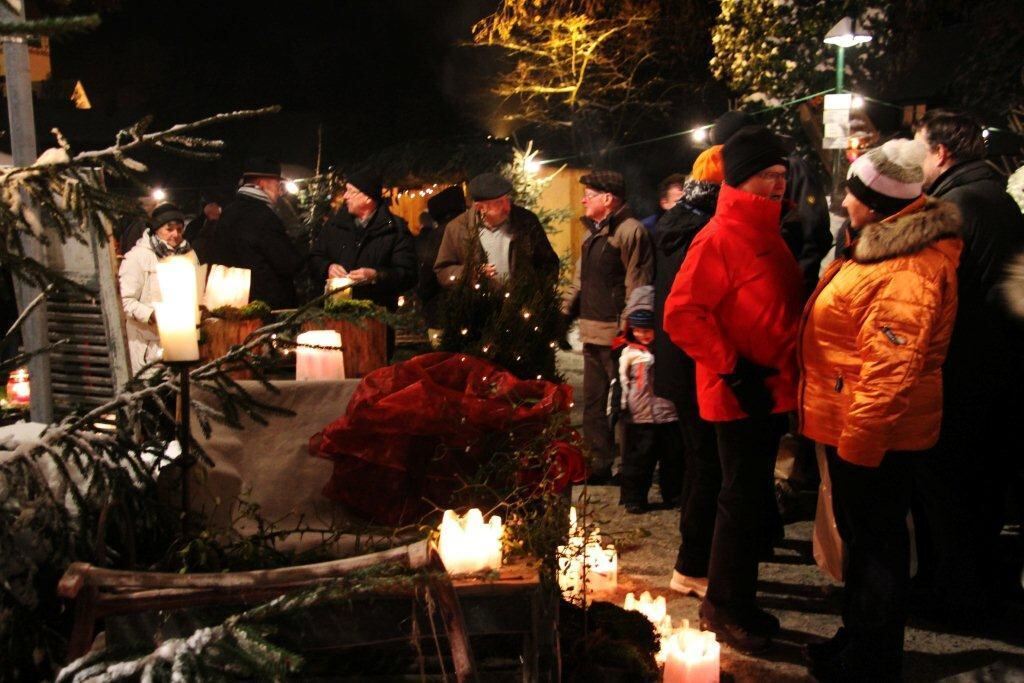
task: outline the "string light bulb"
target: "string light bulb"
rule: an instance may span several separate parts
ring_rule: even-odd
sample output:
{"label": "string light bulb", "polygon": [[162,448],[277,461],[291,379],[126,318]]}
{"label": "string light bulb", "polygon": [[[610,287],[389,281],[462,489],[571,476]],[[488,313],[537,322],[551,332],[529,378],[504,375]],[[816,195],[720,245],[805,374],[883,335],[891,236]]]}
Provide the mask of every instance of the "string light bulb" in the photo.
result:
{"label": "string light bulb", "polygon": [[692,141],[698,144],[704,144],[708,139],[708,126],[701,126],[694,129],[691,134]]}
{"label": "string light bulb", "polygon": [[154,201],[158,202],[164,202],[167,198],[167,194],[165,190],[159,187],[152,190],[151,196]]}

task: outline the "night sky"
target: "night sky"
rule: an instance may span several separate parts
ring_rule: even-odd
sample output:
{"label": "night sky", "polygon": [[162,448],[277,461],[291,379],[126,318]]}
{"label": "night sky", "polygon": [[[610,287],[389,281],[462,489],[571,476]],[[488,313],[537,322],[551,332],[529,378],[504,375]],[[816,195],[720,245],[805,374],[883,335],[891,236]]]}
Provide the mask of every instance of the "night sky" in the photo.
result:
{"label": "night sky", "polygon": [[60,40],[52,49],[54,79],[82,80],[94,107],[92,112],[67,114],[60,120],[72,140],[88,146],[111,139],[115,131],[146,114],[155,114],[157,125],[176,123],[231,109],[281,104],[284,113],[259,123],[242,123],[221,132],[232,146],[224,167],[248,154],[270,154],[287,163],[314,164],[318,126],[322,125],[325,162],[354,161],[377,149],[408,140],[487,134],[485,118],[471,112],[465,94],[479,84],[480,56],[457,44],[470,38],[470,26],[495,4],[486,0],[370,0],[275,2],[218,2],[186,0],[171,3],[126,0],[101,13],[103,25],[96,31]]}

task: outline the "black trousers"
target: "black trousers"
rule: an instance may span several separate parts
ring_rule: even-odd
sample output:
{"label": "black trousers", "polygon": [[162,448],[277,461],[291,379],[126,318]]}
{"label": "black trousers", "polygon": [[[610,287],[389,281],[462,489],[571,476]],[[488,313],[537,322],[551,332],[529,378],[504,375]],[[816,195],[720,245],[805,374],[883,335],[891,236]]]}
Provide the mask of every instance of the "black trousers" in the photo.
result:
{"label": "black trousers", "polygon": [[[1013,476],[1005,450],[1007,444],[1015,444],[1019,437],[1007,435],[1006,425],[1013,425],[1016,418],[999,416],[1004,407],[975,391],[966,396],[955,391],[947,394],[938,444],[915,462],[913,505],[919,571],[914,583],[922,592],[922,602],[934,611],[960,621],[965,611],[969,614],[981,607],[999,602],[999,536],[1004,522],[1003,509],[1007,488]],[[1018,410],[1019,401],[1010,404]]]}
{"label": "black trousers", "polygon": [[759,556],[769,539],[773,521],[765,512],[775,506],[773,491],[773,475],[779,440],[786,428],[786,417],[782,414],[715,423],[718,450],[722,474],[722,485],[718,497],[717,512],[708,571],[709,584],[706,599],[720,613],[739,615],[755,606]]}
{"label": "black trousers", "polygon": [[659,467],[659,483],[663,501],[667,502],[678,497],[681,493],[683,473],[683,447],[679,421],[661,424],[645,423],[627,423],[625,451],[620,472],[620,505],[646,505],[656,465]]}
{"label": "black trousers", "polygon": [[582,422],[584,444],[591,455],[591,473],[601,476],[610,475],[615,455],[614,440],[607,414],[607,401],[611,380],[616,376],[611,347],[584,343],[583,394],[584,405]]}
{"label": "black trousers", "polygon": [[717,510],[717,501],[722,485],[722,470],[718,455],[715,430],[712,424],[701,419],[695,409],[686,413],[680,412],[680,423],[686,434],[684,454],[684,474],[679,526],[681,540],[674,569],[684,575],[694,577],[707,577]]}
{"label": "black trousers", "polygon": [[878,468],[858,466],[843,461],[832,446],[826,448],[833,493],[833,507],[839,533],[847,547],[848,559],[843,600],[843,625],[850,639],[841,656],[848,667],[855,671],[871,670],[873,677],[888,679],[900,676],[909,589],[909,534],[906,521],[911,502],[915,453],[889,451]]}

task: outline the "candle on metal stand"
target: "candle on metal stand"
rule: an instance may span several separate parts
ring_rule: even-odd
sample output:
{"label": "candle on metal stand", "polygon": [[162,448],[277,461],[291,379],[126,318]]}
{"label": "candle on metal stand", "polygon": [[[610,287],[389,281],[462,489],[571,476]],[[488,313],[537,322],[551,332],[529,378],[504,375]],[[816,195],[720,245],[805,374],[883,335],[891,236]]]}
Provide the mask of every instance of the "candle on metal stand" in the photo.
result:
{"label": "candle on metal stand", "polygon": [[170,362],[194,361],[199,359],[197,324],[198,320],[197,283],[195,266],[190,259],[183,257],[171,257],[157,264],[156,269],[162,301],[154,302],[160,339],[164,360]]}

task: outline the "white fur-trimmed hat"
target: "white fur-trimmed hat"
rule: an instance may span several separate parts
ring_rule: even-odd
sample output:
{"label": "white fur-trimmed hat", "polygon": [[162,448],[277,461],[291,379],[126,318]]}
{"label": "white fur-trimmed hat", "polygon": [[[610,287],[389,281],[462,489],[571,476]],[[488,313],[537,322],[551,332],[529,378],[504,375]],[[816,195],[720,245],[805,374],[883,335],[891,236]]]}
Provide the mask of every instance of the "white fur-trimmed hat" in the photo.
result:
{"label": "white fur-trimmed hat", "polygon": [[868,151],[852,163],[847,178],[847,189],[862,202],[877,213],[887,216],[896,213],[922,195],[924,179],[922,164],[927,154],[927,147],[921,141],[906,139],[894,139],[886,142],[881,146]]}

